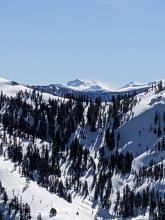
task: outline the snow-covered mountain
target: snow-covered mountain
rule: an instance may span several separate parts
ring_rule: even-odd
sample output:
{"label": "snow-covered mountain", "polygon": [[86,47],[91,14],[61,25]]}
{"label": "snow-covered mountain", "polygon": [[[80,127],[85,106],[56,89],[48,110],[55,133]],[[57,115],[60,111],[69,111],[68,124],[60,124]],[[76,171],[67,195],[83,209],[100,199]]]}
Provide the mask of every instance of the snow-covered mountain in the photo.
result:
{"label": "snow-covered mountain", "polygon": [[[4,78],[0,77],[0,82],[1,90],[6,92],[9,96],[12,95],[16,94],[19,90],[25,91],[25,90],[29,91],[30,88],[34,88],[43,92],[49,93],[56,96],[63,96],[68,93],[73,94],[88,94],[95,97],[99,95],[100,96],[122,93],[138,92],[142,92],[149,88],[153,88],[152,87],[157,85],[159,81],[157,81],[146,83],[141,83],[131,82],[122,87],[118,89],[113,89],[109,86],[106,84],[102,82],[93,80],[84,80],[76,79],[72,81],[69,81],[66,85],[60,84],[52,84],[44,86],[41,85],[37,86],[30,86],[17,83],[18,82],[8,80]],[[165,80],[162,81],[165,82]]]}
{"label": "snow-covered mountain", "polygon": [[23,91],[27,90],[29,90],[27,91],[31,90],[23,85],[18,84],[17,82],[11,81],[7,79],[0,77],[0,91],[1,91],[8,96],[16,96],[17,93],[22,90]]}
{"label": "snow-covered mountain", "polygon": [[[26,85],[20,84],[14,81],[9,80],[2,77],[0,77],[0,92],[4,92],[2,93],[9,97],[15,97],[20,91],[25,92],[25,91],[29,93],[32,93],[33,89],[31,89],[31,87]],[[64,99],[58,96],[52,95],[48,93],[42,93],[43,96],[46,101],[50,99],[48,98],[55,99]]]}
{"label": "snow-covered mountain", "polygon": [[151,88],[153,86],[154,86],[159,82],[153,81],[155,82],[143,83],[139,83],[131,81],[131,82],[127,84],[121,88],[120,88],[116,91],[120,92],[131,91],[144,89]]}
{"label": "snow-covered mountain", "polygon": [[92,81],[88,80],[84,80],[76,79],[77,80],[69,81],[67,84],[68,87],[72,89],[74,89],[80,91],[92,92],[103,91],[111,91],[110,87],[104,83],[103,83],[99,81],[91,80]]}
{"label": "snow-covered mountain", "polygon": [[110,92],[127,92],[131,91],[142,90],[150,88],[153,86],[154,86],[160,81],[155,81],[147,83],[140,83],[131,81],[131,82],[122,87],[118,89],[113,89],[109,86],[102,82],[93,80],[84,80],[76,79],[72,81],[70,81],[65,85],[68,87],[72,89],[78,90],[79,91],[96,92],[100,91],[105,92],[105,91]]}
{"label": "snow-covered mountain", "polygon": [[[36,220],[40,213],[43,220],[59,220],[68,219],[91,220],[95,219],[102,220],[164,220],[165,192],[165,89],[164,81],[148,87],[145,91],[139,90],[138,94],[130,93],[121,96],[122,92],[108,102],[102,102],[98,99],[94,102],[70,100],[67,102],[52,95],[50,100],[45,101],[45,94],[33,90],[27,87],[11,81],[0,79],[0,87],[7,96],[0,95],[0,179],[7,193],[9,201],[13,200],[13,195],[22,202],[30,205],[32,219]],[[12,205],[8,203],[4,204],[4,193],[0,188],[0,208],[8,211],[4,211],[5,220],[19,218],[20,214],[17,202]],[[49,214],[52,207],[57,210],[57,215],[51,218]],[[139,84],[131,83],[125,87],[145,88]],[[23,93],[17,97],[16,93],[23,89]],[[16,94],[10,99],[11,91]],[[17,214],[15,218],[14,209]]]}
{"label": "snow-covered mountain", "polygon": [[109,101],[113,95],[124,94],[130,94],[136,92],[136,93],[140,93],[145,91],[153,86],[159,82],[145,83],[134,83],[132,82],[119,89],[113,89],[104,83],[96,81],[94,81],[75,79],[77,80],[69,81],[66,85],[58,84],[53,84],[42,86],[44,85],[38,86],[32,86],[32,88],[34,88],[40,91],[52,94],[53,95],[59,96],[63,97],[68,95],[69,94],[76,97],[82,95],[88,96],[89,98],[93,100],[97,97],[99,96],[104,101]]}

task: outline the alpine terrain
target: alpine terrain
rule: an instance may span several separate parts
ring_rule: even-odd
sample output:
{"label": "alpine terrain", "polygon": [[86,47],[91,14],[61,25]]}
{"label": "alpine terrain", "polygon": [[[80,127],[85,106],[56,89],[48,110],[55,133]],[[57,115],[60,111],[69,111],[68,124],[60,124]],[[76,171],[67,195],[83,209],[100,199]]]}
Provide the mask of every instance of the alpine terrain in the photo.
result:
{"label": "alpine terrain", "polygon": [[0,219],[9,220],[46,220],[50,219],[55,220],[165,220],[165,81],[154,82],[144,84],[132,82],[119,89],[112,89],[100,82],[95,81],[75,80],[68,82],[67,85],[53,84],[46,86],[34,86],[22,85],[16,82],[0,78]]}

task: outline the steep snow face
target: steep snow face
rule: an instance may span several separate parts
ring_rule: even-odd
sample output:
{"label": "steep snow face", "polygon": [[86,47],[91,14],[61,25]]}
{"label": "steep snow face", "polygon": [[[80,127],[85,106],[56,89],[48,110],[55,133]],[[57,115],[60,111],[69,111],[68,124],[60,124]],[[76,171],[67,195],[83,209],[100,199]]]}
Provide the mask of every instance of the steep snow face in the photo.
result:
{"label": "steep snow face", "polygon": [[[134,117],[129,121],[122,126],[119,130],[122,137],[121,141],[120,142],[120,146],[119,151],[125,153],[128,151],[133,153],[134,157],[138,156],[142,154],[148,149],[153,150],[155,144],[158,138],[153,132],[154,131],[150,131],[150,128],[154,129],[154,122],[155,112],[158,111],[162,116],[165,108],[165,105],[157,104],[159,105],[155,105],[152,107],[147,109],[135,117]],[[142,161],[141,166],[145,165]]]}
{"label": "steep snow face", "polygon": [[88,80],[84,80],[76,79],[77,80],[69,81],[67,84],[67,85],[69,88],[81,91],[90,91],[94,92],[98,91],[102,91],[106,90],[107,91],[111,91],[110,87],[107,85],[101,82],[93,80],[92,81]]}
{"label": "steep snow face", "polygon": [[[122,137],[119,144],[119,151],[122,152],[128,152],[126,151],[132,152],[135,158],[138,157],[137,163],[137,167],[147,165],[152,158],[151,152],[154,151],[155,143],[159,140],[158,136],[154,134],[153,129],[154,131],[154,127],[158,127],[158,125],[155,125],[154,122],[155,113],[158,112],[160,115],[160,126],[163,131],[164,126],[163,117],[163,116],[165,109],[165,91],[160,92],[162,93],[155,94],[155,92],[151,90],[147,93],[142,93],[136,96],[137,102],[133,109],[125,115],[124,114],[123,124],[119,129],[119,131]],[[150,156],[148,157],[146,153],[147,149],[150,149]],[[159,160],[161,159],[160,157]]]}

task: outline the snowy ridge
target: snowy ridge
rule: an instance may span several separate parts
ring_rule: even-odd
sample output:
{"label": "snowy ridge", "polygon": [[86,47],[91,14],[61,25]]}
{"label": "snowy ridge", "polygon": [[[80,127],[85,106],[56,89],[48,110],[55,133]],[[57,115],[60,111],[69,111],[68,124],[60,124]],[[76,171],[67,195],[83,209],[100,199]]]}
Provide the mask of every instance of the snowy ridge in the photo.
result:
{"label": "snowy ridge", "polygon": [[[142,90],[150,88],[156,86],[159,82],[160,81],[155,81],[147,83],[143,83],[133,82],[133,81],[129,83],[122,87],[116,90],[119,92],[123,92],[137,90]],[[164,84],[165,82],[165,80],[161,80],[163,81]]]}
{"label": "snowy ridge", "polygon": [[[25,92],[30,92],[34,91],[30,88],[24,85],[19,84],[16,82],[8,80],[4,78],[0,77],[0,92],[4,92],[2,93],[9,97],[15,97],[20,91],[24,92],[27,91]],[[63,98],[56,96],[46,93],[42,93],[43,96],[46,102],[47,100],[48,102],[49,98],[51,99],[55,99],[64,100]]]}

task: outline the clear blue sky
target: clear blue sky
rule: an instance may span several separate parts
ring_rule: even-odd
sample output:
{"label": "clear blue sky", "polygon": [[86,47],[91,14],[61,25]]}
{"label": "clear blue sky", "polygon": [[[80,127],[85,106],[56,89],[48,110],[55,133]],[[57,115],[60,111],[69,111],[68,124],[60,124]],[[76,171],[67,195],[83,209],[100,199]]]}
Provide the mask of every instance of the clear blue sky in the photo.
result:
{"label": "clear blue sky", "polygon": [[25,82],[33,84],[62,83],[75,78],[79,78],[101,80],[113,86],[118,87],[130,81],[146,81],[157,80],[165,78],[165,0],[0,0],[0,75],[13,80],[21,82]]}

